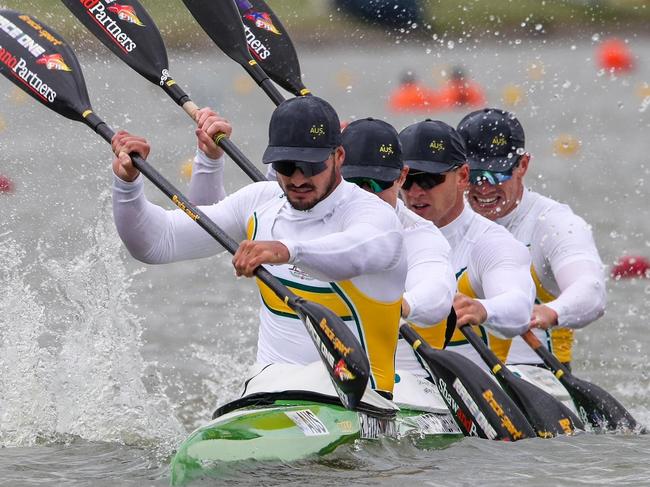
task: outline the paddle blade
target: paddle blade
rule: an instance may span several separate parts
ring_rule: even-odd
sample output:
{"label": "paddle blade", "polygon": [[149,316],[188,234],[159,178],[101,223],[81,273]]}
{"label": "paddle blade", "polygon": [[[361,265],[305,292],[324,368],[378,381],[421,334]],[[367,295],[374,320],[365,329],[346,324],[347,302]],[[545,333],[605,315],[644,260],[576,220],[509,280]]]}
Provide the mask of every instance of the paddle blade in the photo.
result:
{"label": "paddle blade", "polygon": [[600,429],[628,431],[638,429],[638,424],[626,408],[622,405],[610,394],[597,385],[580,379],[570,374],[560,376],[560,381],[565,387],[571,396],[583,420],[595,428]]}
{"label": "paddle blade", "polygon": [[253,61],[246,42],[246,34],[237,8],[232,0],[182,0],[185,5],[197,22],[218,47],[228,56],[241,65],[246,65]]}
{"label": "paddle blade", "polygon": [[83,121],[83,113],[90,111],[91,107],[81,68],[75,55],[59,34],[32,16],[9,10],[0,10],[0,72],[19,87],[35,99],[61,115],[76,121]]}
{"label": "paddle blade", "polygon": [[585,428],[581,420],[567,407],[554,397],[536,386],[522,379],[504,367],[495,373],[503,387],[524,413],[532,426],[540,437],[548,438],[560,435],[569,435]]}
{"label": "paddle blade", "polygon": [[344,406],[353,410],[359,403],[365,391],[370,372],[370,366],[365,352],[361,349],[358,341],[346,324],[334,313],[320,304],[298,298],[288,303],[301,318],[326,366],[335,388]]}
{"label": "paddle blade", "polygon": [[167,53],[159,30],[143,6],[136,0],[126,0],[118,2],[110,0],[61,0],[65,5],[85,27],[116,55],[129,65],[133,69],[151,82],[162,86],[169,76]]}
{"label": "paddle blade", "polygon": [[436,385],[459,427],[466,436],[476,436],[488,439],[510,441],[535,437],[535,431],[517,406],[498,385],[498,384],[469,359],[455,352],[434,349],[429,345],[408,325],[402,325],[399,330],[402,335],[414,349],[436,381]]}
{"label": "paddle blade", "polygon": [[297,54],[294,46],[286,30],[278,18],[264,0],[235,0],[240,12],[246,35],[249,51],[257,61],[269,77],[273,81],[291,93],[297,96],[308,94],[309,90],[303,85],[301,77],[301,71]]}

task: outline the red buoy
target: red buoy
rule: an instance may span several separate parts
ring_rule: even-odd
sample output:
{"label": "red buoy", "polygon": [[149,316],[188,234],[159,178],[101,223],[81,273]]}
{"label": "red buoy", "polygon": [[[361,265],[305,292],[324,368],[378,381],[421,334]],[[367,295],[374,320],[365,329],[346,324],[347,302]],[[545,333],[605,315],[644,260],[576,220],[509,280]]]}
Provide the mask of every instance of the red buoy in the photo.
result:
{"label": "red buoy", "polygon": [[14,184],[10,178],[6,176],[0,175],[0,193],[10,193],[14,191]]}
{"label": "red buoy", "polygon": [[618,39],[613,38],[603,41],[599,46],[597,52],[597,58],[599,67],[603,69],[623,72],[627,72],[632,70],[634,66],[633,58],[630,50],[626,43]]}
{"label": "red buoy", "polygon": [[629,278],[650,278],[650,261],[644,257],[640,256],[622,256],[611,269],[611,277],[616,279]]}

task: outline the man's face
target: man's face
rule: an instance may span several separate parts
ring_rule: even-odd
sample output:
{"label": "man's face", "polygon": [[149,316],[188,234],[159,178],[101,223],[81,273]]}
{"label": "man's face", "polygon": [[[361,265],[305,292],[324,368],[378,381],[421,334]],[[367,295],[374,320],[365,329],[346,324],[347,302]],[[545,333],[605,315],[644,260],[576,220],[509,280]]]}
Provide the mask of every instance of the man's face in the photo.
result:
{"label": "man's face", "polygon": [[300,169],[296,169],[290,177],[279,173],[277,175],[277,179],[289,202],[295,209],[304,211],[312,208],[318,203],[327,197],[336,187],[341,182],[340,168],[344,159],[344,151],[342,147],[337,147],[326,161],[327,167],[323,172],[312,176],[305,176]]}
{"label": "man's face", "polygon": [[444,173],[445,181],[429,189],[424,189],[415,181],[408,189],[402,188],[402,197],[407,207],[422,217],[433,222],[436,226],[441,227],[446,225],[455,219],[463,211],[463,193],[468,181],[469,169],[467,163],[455,169]]}
{"label": "man's face", "polygon": [[512,212],[520,202],[523,192],[523,178],[528,167],[529,155],[523,155],[518,164],[512,171],[512,177],[506,181],[492,185],[487,179],[480,180],[479,184],[474,184],[476,181],[470,181],[468,196],[468,200],[473,210],[492,221],[505,216]]}

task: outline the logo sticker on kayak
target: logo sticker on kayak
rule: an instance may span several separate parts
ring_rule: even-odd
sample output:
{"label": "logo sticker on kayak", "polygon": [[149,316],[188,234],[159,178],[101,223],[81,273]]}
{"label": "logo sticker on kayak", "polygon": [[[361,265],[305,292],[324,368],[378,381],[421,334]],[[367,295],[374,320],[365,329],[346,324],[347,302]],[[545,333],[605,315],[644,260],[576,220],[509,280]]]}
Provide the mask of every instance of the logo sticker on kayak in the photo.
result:
{"label": "logo sticker on kayak", "polygon": [[427,413],[414,418],[421,433],[426,434],[441,434],[445,433],[458,434],[462,433],[460,429],[452,418],[447,414],[439,414]]}
{"label": "logo sticker on kayak", "polygon": [[329,433],[328,429],[316,415],[311,410],[305,409],[307,410],[290,411],[284,413],[295,423],[297,427],[301,429],[305,436],[315,436],[328,435]]}
{"label": "logo sticker on kayak", "polygon": [[363,413],[358,413],[360,426],[360,437],[363,439],[376,439],[383,436],[390,437],[397,437],[397,431],[394,420],[369,416]]}

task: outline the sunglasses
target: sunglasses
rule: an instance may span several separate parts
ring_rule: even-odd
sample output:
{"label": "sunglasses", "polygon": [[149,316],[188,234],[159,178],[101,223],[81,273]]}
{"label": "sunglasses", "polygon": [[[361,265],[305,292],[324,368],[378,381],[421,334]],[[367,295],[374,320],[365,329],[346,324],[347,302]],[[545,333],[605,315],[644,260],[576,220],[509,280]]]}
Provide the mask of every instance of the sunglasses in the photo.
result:
{"label": "sunglasses", "polygon": [[429,173],[421,172],[411,173],[409,172],[402,187],[405,190],[410,190],[413,184],[417,184],[422,190],[428,190],[442,183],[446,180],[446,173]]}
{"label": "sunglasses", "polygon": [[346,181],[353,183],[364,189],[369,188],[374,194],[380,193],[389,188],[393,186],[394,181],[387,181],[377,180],[370,178],[364,178],[358,177],[356,178],[346,178]]}
{"label": "sunglasses", "polygon": [[511,179],[513,174],[514,167],[509,170],[505,172],[496,172],[485,170],[470,170],[470,183],[473,185],[483,185],[481,184],[497,185],[501,184]]}
{"label": "sunglasses", "polygon": [[315,163],[309,162],[277,161],[272,163],[273,169],[278,173],[288,177],[292,176],[297,168],[301,171],[305,177],[310,177],[321,173],[327,169],[327,165],[326,161],[318,162]]}

